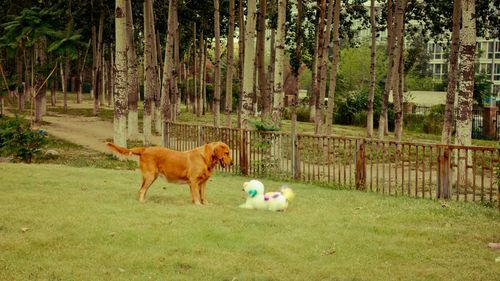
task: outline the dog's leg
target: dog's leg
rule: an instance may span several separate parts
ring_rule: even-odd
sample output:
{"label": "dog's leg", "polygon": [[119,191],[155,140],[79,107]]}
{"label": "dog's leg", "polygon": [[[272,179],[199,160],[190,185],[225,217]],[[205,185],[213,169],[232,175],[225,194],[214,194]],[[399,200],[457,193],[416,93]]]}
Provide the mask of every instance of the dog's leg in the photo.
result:
{"label": "dog's leg", "polygon": [[196,192],[199,187],[197,183],[193,182],[190,182],[189,185],[191,195],[192,199],[192,203],[197,204],[195,205],[200,205],[200,202],[197,196]]}
{"label": "dog's leg", "polygon": [[150,186],[156,179],[158,175],[153,173],[145,173],[147,174],[143,174],[143,179],[142,184],[138,193],[139,199],[140,202],[144,202],[145,196],[147,191]]}
{"label": "dog's leg", "polygon": [[200,187],[199,191],[201,203],[205,205],[208,205],[209,203],[205,196],[206,186],[206,181],[201,183],[200,182]]}

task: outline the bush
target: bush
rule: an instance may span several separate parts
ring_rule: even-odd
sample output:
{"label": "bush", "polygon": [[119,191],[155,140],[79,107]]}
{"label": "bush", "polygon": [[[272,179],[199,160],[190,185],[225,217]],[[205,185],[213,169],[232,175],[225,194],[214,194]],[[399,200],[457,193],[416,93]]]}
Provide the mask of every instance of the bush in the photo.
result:
{"label": "bush", "polygon": [[0,155],[4,156],[8,156],[12,155],[16,159],[27,163],[31,163],[34,156],[38,154],[47,142],[46,138],[47,134],[44,130],[32,130],[28,121],[17,116],[14,118],[0,118]]}
{"label": "bush", "polygon": [[[342,96],[338,96],[335,101],[335,110],[333,118],[335,124],[347,125],[366,126],[368,101],[368,95],[367,90],[360,90],[362,91],[350,92],[349,94]],[[373,110],[374,117],[373,115],[374,128],[378,127],[379,118],[380,116],[382,99],[381,94],[376,92],[374,98]],[[394,126],[394,115],[393,104],[388,104],[388,124],[389,130],[393,130]]]}
{"label": "bush", "polygon": [[[300,106],[298,107],[297,108],[297,121],[302,122],[309,122],[309,119],[310,111],[309,107],[304,106]],[[290,120],[291,120],[291,108],[287,107],[288,108],[284,108],[283,115],[283,119]]]}
{"label": "bush", "polygon": [[405,115],[404,120],[404,125],[406,129],[422,133],[435,134],[439,134],[442,132],[442,128],[444,120],[444,105],[436,105],[431,107],[428,111],[423,114],[409,114]]}

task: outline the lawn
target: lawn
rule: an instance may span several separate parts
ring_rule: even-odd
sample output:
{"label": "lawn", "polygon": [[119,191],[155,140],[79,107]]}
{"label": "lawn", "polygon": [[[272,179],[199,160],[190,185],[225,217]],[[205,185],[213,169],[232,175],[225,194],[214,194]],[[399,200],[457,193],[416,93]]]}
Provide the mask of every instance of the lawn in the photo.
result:
{"label": "lawn", "polygon": [[[371,193],[323,188],[308,184],[290,183],[297,195],[289,210],[283,213],[246,210],[237,208],[244,200],[240,186],[247,178],[225,175],[215,175],[208,184],[208,199],[213,203],[209,206],[192,206],[187,187],[158,181],[151,188],[145,204],[135,200],[141,177],[137,171],[64,166],[49,164],[1,164],[0,168],[0,280],[366,280],[499,280],[500,263],[494,263],[500,252],[487,248],[487,242],[500,242],[500,212],[471,203],[448,202],[444,207],[437,201],[385,196]],[[281,183],[263,180],[269,189],[277,189]]]}

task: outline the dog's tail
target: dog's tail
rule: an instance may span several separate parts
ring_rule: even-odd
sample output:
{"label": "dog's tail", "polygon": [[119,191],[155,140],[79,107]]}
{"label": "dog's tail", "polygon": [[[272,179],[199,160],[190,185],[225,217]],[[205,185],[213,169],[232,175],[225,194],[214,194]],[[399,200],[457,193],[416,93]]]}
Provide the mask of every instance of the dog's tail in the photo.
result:
{"label": "dog's tail", "polygon": [[284,197],[286,198],[288,202],[290,202],[295,198],[295,194],[291,188],[286,185],[285,185],[281,187],[280,190]]}
{"label": "dog's tail", "polygon": [[123,147],[117,145],[113,143],[107,142],[106,144],[108,148],[117,153],[124,155],[140,155],[144,152],[145,148],[143,147],[130,148],[130,149]]}

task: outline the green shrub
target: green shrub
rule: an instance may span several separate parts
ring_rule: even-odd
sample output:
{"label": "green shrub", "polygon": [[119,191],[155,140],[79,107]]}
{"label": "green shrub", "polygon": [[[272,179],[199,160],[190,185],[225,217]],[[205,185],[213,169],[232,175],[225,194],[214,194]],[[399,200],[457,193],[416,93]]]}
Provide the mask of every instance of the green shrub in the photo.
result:
{"label": "green shrub", "polygon": [[[297,108],[297,121],[302,122],[309,122],[309,119],[310,111],[309,107],[304,106],[300,106],[298,107]],[[291,108],[287,108],[289,107],[283,109],[283,118],[287,120],[291,120]]]}
{"label": "green shrub", "polygon": [[8,156],[12,155],[16,159],[30,164],[34,156],[38,154],[47,142],[46,138],[47,134],[44,130],[32,130],[28,121],[22,118],[16,116],[15,118],[0,118],[0,155],[4,156]]}
{"label": "green shrub", "polygon": [[439,134],[442,132],[442,128],[444,120],[444,105],[436,105],[431,107],[428,111],[423,114],[409,114],[405,115],[404,120],[404,125],[406,129],[413,131],[422,133],[435,134]]}
{"label": "green shrub", "polygon": [[[368,101],[368,94],[367,90],[363,90],[359,91],[351,92],[348,95],[340,96],[335,100],[335,109],[333,119],[335,124],[347,125],[366,126]],[[378,125],[381,109],[381,94],[376,92],[374,97],[373,112],[374,116],[373,117],[374,127],[378,127]],[[390,131],[394,126],[394,117],[393,104],[388,104],[388,124]]]}

